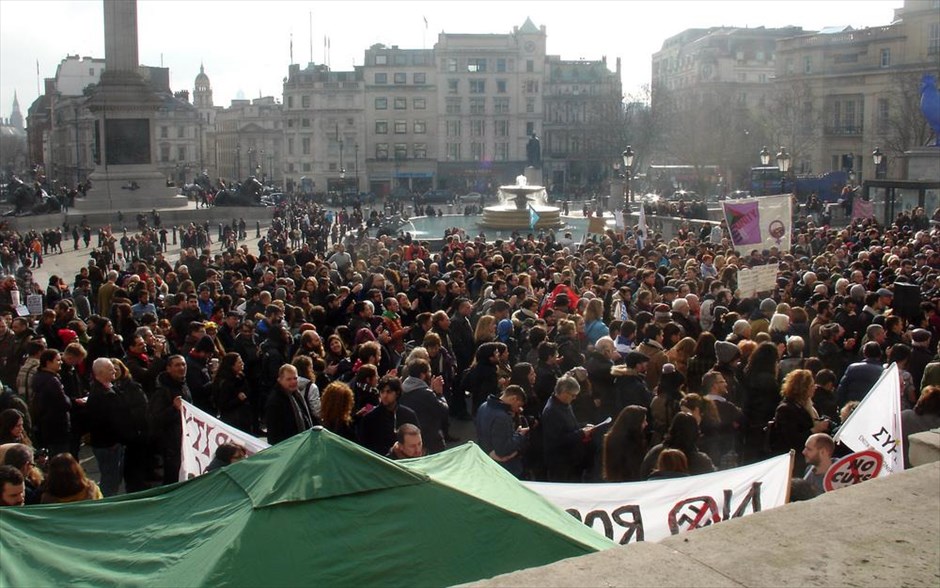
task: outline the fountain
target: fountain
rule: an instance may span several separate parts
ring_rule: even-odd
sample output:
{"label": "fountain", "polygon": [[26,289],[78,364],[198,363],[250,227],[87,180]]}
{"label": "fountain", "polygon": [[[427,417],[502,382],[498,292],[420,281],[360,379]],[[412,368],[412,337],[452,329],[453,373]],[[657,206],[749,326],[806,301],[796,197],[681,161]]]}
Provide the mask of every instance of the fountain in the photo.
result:
{"label": "fountain", "polygon": [[561,228],[562,224],[559,208],[547,205],[547,195],[544,186],[529,185],[525,176],[521,175],[516,178],[516,185],[500,186],[498,195],[500,200],[500,204],[484,208],[481,225],[485,228],[514,230],[518,229],[523,230],[532,228],[532,209],[538,217],[534,229],[541,229]]}

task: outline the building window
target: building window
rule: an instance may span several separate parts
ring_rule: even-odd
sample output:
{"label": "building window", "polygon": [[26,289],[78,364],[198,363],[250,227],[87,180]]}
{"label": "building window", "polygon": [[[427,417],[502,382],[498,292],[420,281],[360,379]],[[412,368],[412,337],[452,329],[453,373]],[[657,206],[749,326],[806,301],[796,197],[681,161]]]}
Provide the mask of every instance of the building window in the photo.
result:
{"label": "building window", "polygon": [[394,130],[395,134],[407,134],[407,121],[395,121],[394,126]]}
{"label": "building window", "polygon": [[383,54],[378,54],[376,55],[375,56],[375,65],[386,65],[387,63],[387,55]]}
{"label": "building window", "polygon": [[533,73],[534,71],[534,60],[527,60],[526,63],[526,72],[529,73]]}
{"label": "building window", "polygon": [[478,80],[469,80],[469,92],[472,94],[481,94],[485,93],[485,80],[480,79]]}
{"label": "building window", "polygon": [[293,156],[294,154],[294,138],[288,138],[287,141],[287,151],[289,156]]}
{"label": "building window", "polygon": [[388,106],[387,105],[387,97],[377,97],[374,102],[375,110],[387,110]]}
{"label": "building window", "polygon": [[461,143],[447,143],[447,160],[457,161],[461,160]]}
{"label": "building window", "polygon": [[482,161],[484,158],[484,143],[474,142],[471,145],[471,158],[475,161]]}
{"label": "building window", "polygon": [[537,94],[539,91],[539,80],[527,80],[525,89],[526,93],[533,94]]}
{"label": "building window", "polygon": [[494,128],[495,136],[500,137],[509,137],[509,120],[495,120],[494,123]]}
{"label": "building window", "polygon": [[812,74],[812,56],[805,56],[804,61],[803,74]]}
{"label": "building window", "polygon": [[494,98],[494,112],[497,114],[507,114],[509,111],[509,98]]}
{"label": "building window", "polygon": [[507,81],[505,80],[497,80],[496,83],[496,92],[501,94],[507,92]]}
{"label": "building window", "polygon": [[467,71],[473,73],[479,73],[486,72],[486,59],[482,58],[470,58],[468,60]]}
{"label": "building window", "polygon": [[181,138],[179,139],[185,138],[185,127],[181,126],[177,126],[177,138]]}
{"label": "building window", "polygon": [[294,107],[294,97],[292,96],[288,96],[287,101],[287,105],[290,110]]}
{"label": "building window", "polygon": [[305,128],[309,128],[310,126],[310,119],[306,118],[305,118],[300,122],[302,123],[301,126]]}
{"label": "building window", "polygon": [[393,80],[395,84],[407,84],[407,74],[403,72],[395,72]]}
{"label": "building window", "polygon": [[302,155],[311,155],[311,138],[302,138]]}
{"label": "building window", "polygon": [[469,110],[471,115],[480,115],[485,114],[485,99],[481,98],[471,98],[469,105]]}
{"label": "building window", "polygon": [[417,85],[421,85],[426,84],[426,73],[420,72],[413,74],[413,83]]}
{"label": "building window", "polygon": [[940,23],[932,23],[930,26],[928,38],[928,54],[934,55],[940,53]]}
{"label": "building window", "polygon": [[381,160],[387,160],[389,156],[389,149],[387,143],[376,143],[376,159]]}
{"label": "building window", "polygon": [[500,143],[496,143],[495,146],[494,159],[498,161],[507,161],[509,158],[509,143],[504,142]]}
{"label": "building window", "polygon": [[445,131],[447,137],[461,137],[461,120],[448,120],[445,124]]}
{"label": "building window", "polygon": [[160,137],[164,139],[168,138],[168,127],[166,126],[161,126],[160,131]]}
{"label": "building window", "polygon": [[886,68],[890,66],[890,48],[882,48],[880,52],[880,65],[882,68]]}
{"label": "building window", "polygon": [[287,127],[289,128],[293,128],[294,126],[294,122],[296,122],[292,119],[288,119],[287,122]]}
{"label": "building window", "polygon": [[295,172],[295,167],[294,163],[289,163],[288,166],[288,172],[291,173]]}
{"label": "building window", "polygon": [[526,123],[526,134],[527,136],[531,136],[535,131],[535,123],[530,121]]}
{"label": "building window", "polygon": [[301,98],[302,108],[310,108],[311,98],[309,95],[303,95]]}
{"label": "building window", "polygon": [[445,104],[445,110],[446,114],[461,114],[461,98],[447,98]]}
{"label": "building window", "polygon": [[387,84],[387,73],[382,72],[380,73],[374,73],[374,83],[382,85]]}
{"label": "building window", "polygon": [[458,64],[458,60],[455,58],[447,58],[445,61],[445,72],[457,72]]}
{"label": "building window", "polygon": [[394,110],[407,110],[407,98],[403,97],[394,97]]}
{"label": "building window", "polygon": [[398,53],[394,55],[394,65],[407,65],[407,55],[402,53]]}
{"label": "building window", "polygon": [[413,98],[413,110],[426,110],[426,98]]}
{"label": "building window", "polygon": [[375,134],[388,134],[388,121],[375,121]]}
{"label": "building window", "polygon": [[427,159],[427,143],[415,143],[413,147],[413,155],[415,159]]}
{"label": "building window", "polygon": [[529,113],[534,113],[535,111],[535,99],[533,98],[527,98],[526,101],[526,112]]}
{"label": "building window", "polygon": [[185,146],[179,146],[177,149],[177,161],[181,162],[186,161],[186,150]]}
{"label": "building window", "polygon": [[426,121],[422,120],[415,120],[413,124],[413,132],[416,134],[426,134]]}
{"label": "building window", "polygon": [[402,160],[407,159],[407,145],[403,143],[398,143],[394,145],[394,158],[397,160]]}
{"label": "building window", "polygon": [[502,73],[506,72],[506,58],[496,58],[496,70],[498,73]]}
{"label": "building window", "polygon": [[335,171],[337,171],[338,167],[337,163],[333,162],[332,162],[328,164],[328,170],[332,172]]}
{"label": "building window", "polygon": [[877,102],[877,126],[879,134],[884,134],[888,132],[889,116],[890,112],[889,107],[889,100],[885,98],[879,98]]}
{"label": "building window", "polygon": [[450,79],[447,81],[448,91],[449,94],[457,94],[459,90],[459,80],[455,79]]}
{"label": "building window", "polygon": [[312,168],[310,163],[306,162],[302,164],[302,171],[306,172],[310,172]]}
{"label": "building window", "polygon": [[414,65],[426,65],[427,61],[425,53],[418,53],[413,56]]}
{"label": "building window", "polygon": [[470,121],[471,129],[470,134],[474,137],[481,137],[485,136],[485,120],[475,119]]}

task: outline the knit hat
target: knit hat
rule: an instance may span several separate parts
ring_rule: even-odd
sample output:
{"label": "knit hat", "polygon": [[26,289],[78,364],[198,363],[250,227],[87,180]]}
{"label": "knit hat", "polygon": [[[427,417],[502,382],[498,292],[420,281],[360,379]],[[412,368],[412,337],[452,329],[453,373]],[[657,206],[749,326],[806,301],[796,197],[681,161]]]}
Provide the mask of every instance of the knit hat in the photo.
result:
{"label": "knit hat", "polygon": [[734,335],[743,336],[746,331],[750,325],[747,320],[739,319],[733,324],[732,331]]}
{"label": "knit hat", "polygon": [[719,363],[726,364],[730,363],[737,358],[740,354],[738,347],[732,343],[725,341],[717,341],[715,344],[715,351],[716,357]]}
{"label": "knit hat", "polygon": [[74,330],[66,328],[57,330],[57,334],[64,346],[68,345],[72,342],[77,339],[78,335]]}
{"label": "knit hat", "polygon": [[761,301],[759,309],[763,313],[771,313],[775,312],[777,307],[777,303],[771,298],[766,298]]}

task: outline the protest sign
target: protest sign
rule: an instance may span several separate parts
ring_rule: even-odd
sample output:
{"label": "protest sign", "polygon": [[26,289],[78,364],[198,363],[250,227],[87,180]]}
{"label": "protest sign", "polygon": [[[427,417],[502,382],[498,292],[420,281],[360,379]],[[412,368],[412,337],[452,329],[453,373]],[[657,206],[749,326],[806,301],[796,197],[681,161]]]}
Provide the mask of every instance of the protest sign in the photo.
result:
{"label": "protest sign", "polygon": [[620,544],[642,541],[658,541],[673,535],[786,504],[790,479],[792,452],[751,465],[692,477],[630,483],[600,484],[524,483],[531,489],[577,518],[586,525]]}
{"label": "protest sign", "polygon": [[589,218],[588,233],[593,234],[603,234],[606,230],[606,223],[604,218],[599,216],[594,216]]}
{"label": "protest sign", "polygon": [[243,446],[249,456],[269,447],[267,443],[217,419],[187,402],[182,400],[181,415],[183,435],[181,451],[181,463],[179,480],[183,481],[203,474],[211,461],[218,446],[228,442],[233,442]]}
{"label": "protest sign", "polygon": [[42,295],[38,294],[31,294],[26,297],[26,306],[30,315],[41,315],[43,310],[43,300]]}
{"label": "protest sign", "polygon": [[738,286],[741,296],[747,297],[751,297],[755,296],[759,293],[768,292],[775,290],[777,286],[776,279],[778,268],[776,264],[770,264],[749,268],[745,268],[738,271],[737,278]]}
{"label": "protest sign", "polygon": [[783,251],[789,251],[791,242],[792,226],[792,201],[790,195],[779,195],[759,198],[722,201],[723,212],[734,247],[744,251],[767,249],[775,247]]}
{"label": "protest sign", "polygon": [[882,475],[889,475],[903,470],[900,398],[901,386],[897,364],[892,364],[883,374],[840,428],[834,439],[837,442],[842,442],[854,451],[874,450],[881,454],[884,463]]}
{"label": "protest sign", "polygon": [[877,477],[883,466],[883,458],[879,452],[872,450],[866,450],[851,454],[841,459],[832,465],[825,475],[823,483],[824,487],[827,492],[840,488],[857,484],[870,479]]}

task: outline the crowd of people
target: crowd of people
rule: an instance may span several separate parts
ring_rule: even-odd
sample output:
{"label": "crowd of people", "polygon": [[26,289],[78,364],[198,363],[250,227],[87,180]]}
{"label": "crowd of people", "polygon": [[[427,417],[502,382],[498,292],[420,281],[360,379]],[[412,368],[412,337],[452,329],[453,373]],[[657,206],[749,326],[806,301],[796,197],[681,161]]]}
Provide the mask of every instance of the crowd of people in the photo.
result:
{"label": "crowd of people", "polygon": [[[251,246],[236,242],[247,234],[234,220],[214,253],[208,227],[190,226],[179,257],[168,259],[159,228],[146,226],[119,255],[111,232],[74,276],[52,276],[39,316],[19,316],[19,293],[41,291],[24,272],[30,258],[14,255],[0,285],[0,480],[3,503],[65,502],[131,492],[179,480],[181,433],[180,409],[184,400],[233,426],[276,444],[317,425],[390,459],[419,457],[465,441],[452,434],[458,421],[473,421],[476,442],[487,455],[520,479],[572,482],[621,482],[699,474],[750,463],[793,449],[797,454],[793,473],[818,494],[827,466],[843,451],[831,437],[889,363],[900,367],[905,434],[940,425],[940,314],[940,231],[936,226],[916,229],[905,212],[889,227],[861,219],[844,228],[817,226],[808,218],[794,223],[793,251],[735,251],[724,228],[679,232],[675,239],[653,234],[638,250],[633,234],[611,231],[576,244],[544,233],[490,241],[453,230],[435,247],[404,234],[369,236],[361,211],[331,211],[310,203],[288,201],[279,206],[270,228]],[[775,264],[777,287],[756,297],[740,296],[736,274],[741,268]],[[101,478],[90,481],[77,460],[83,446],[91,447]],[[212,467],[245,457],[242,448],[224,445]],[[8,232],[5,247],[19,237]]]}

